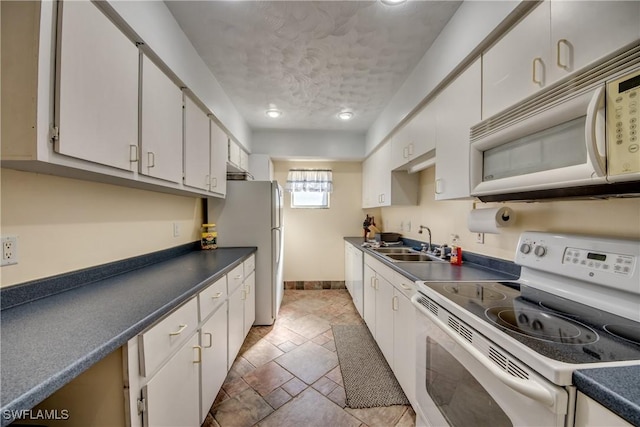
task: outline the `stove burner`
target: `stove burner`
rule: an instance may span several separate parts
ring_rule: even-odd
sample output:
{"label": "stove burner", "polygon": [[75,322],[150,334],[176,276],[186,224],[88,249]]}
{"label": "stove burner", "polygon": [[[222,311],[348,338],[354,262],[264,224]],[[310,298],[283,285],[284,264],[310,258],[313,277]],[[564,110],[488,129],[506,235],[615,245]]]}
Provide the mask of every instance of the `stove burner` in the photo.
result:
{"label": "stove burner", "polygon": [[444,289],[449,293],[472,299],[487,301],[496,301],[503,300],[507,297],[502,293],[484,286],[483,284],[461,283],[452,283],[444,286]]}
{"label": "stove burner", "polygon": [[598,341],[598,334],[592,329],[581,323],[569,318],[548,312],[531,309],[514,309],[510,307],[494,307],[486,310],[485,315],[490,321],[499,326],[521,335],[537,340],[558,343],[574,345],[592,343]]}
{"label": "stove burner", "polygon": [[636,326],[624,325],[618,325],[613,324],[609,325],[605,325],[604,329],[611,334],[619,338],[623,339],[632,343],[640,345],[640,327]]}

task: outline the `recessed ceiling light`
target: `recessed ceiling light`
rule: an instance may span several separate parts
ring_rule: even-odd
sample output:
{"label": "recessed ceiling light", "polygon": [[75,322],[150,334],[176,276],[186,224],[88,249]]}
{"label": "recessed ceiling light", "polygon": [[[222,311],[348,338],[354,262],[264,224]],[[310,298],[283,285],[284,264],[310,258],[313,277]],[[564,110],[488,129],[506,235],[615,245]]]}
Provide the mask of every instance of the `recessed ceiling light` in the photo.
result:
{"label": "recessed ceiling light", "polygon": [[388,5],[397,5],[405,2],[408,0],[381,0],[382,3]]}
{"label": "recessed ceiling light", "polygon": [[269,117],[272,118],[277,118],[281,116],[282,114],[283,113],[279,110],[274,108],[269,108],[271,109],[266,110],[265,114]]}
{"label": "recessed ceiling light", "polygon": [[353,117],[353,113],[349,111],[344,111],[339,113],[338,114],[338,118],[340,118],[342,120],[349,120]]}

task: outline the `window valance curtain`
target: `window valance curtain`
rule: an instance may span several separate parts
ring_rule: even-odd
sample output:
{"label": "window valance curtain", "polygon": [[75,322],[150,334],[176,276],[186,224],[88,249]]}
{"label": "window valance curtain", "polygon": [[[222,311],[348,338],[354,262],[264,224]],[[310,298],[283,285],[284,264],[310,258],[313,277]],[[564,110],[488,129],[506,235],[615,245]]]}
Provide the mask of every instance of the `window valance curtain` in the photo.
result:
{"label": "window valance curtain", "polygon": [[333,192],[332,174],[332,170],[328,169],[290,169],[287,177],[286,190],[290,192]]}

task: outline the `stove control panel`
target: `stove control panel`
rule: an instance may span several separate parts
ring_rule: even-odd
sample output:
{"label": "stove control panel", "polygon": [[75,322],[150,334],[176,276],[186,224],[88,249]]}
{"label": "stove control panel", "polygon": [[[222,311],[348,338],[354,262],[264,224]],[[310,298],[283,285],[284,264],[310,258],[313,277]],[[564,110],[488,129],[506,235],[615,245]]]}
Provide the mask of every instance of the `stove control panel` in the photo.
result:
{"label": "stove control panel", "polygon": [[589,249],[566,247],[564,254],[563,263],[571,265],[575,265],[584,268],[604,271],[616,274],[631,275],[634,269],[636,261],[635,257],[624,254],[608,253],[599,251],[597,252]]}

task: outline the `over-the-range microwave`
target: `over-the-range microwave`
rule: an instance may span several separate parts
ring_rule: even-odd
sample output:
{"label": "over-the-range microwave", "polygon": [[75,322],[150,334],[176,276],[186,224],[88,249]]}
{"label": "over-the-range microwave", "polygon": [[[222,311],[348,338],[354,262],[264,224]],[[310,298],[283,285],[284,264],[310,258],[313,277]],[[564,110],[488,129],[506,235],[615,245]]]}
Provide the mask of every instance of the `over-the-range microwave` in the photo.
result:
{"label": "over-the-range microwave", "polygon": [[629,51],[619,59],[617,64],[609,64],[617,58],[583,73],[510,109],[472,127],[470,151],[471,194],[483,201],[532,200],[555,198],[628,196],[640,196],[640,49],[636,49],[635,61],[630,61]]}

